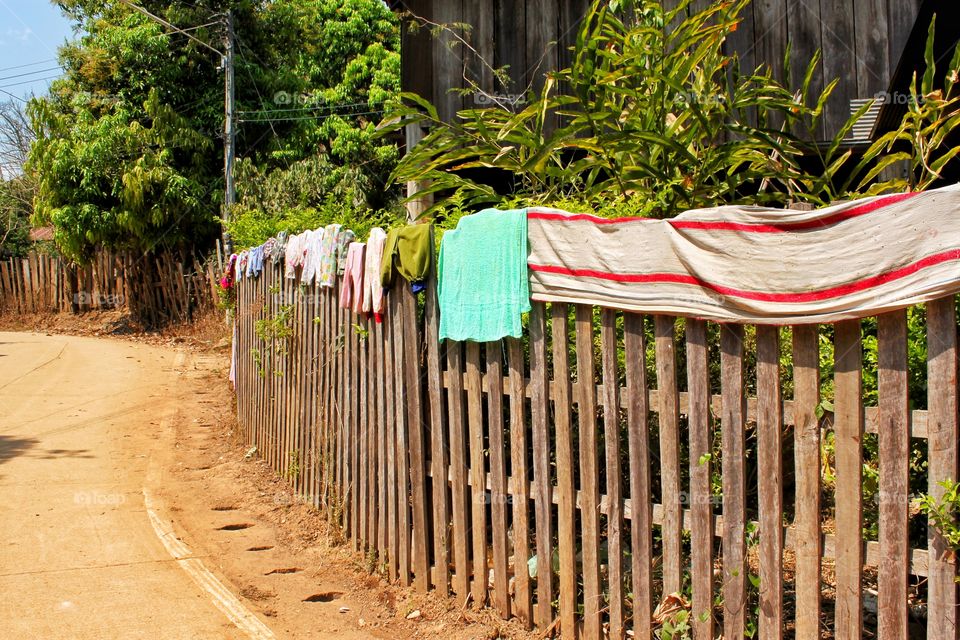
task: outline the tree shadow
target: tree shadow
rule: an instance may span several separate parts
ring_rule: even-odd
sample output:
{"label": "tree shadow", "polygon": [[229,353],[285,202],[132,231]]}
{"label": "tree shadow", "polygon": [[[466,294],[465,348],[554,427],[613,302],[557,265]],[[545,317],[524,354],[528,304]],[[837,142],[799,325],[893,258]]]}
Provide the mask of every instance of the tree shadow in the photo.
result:
{"label": "tree shadow", "polygon": [[4,435],[0,435],[0,465],[14,458],[23,455],[28,451],[38,445],[40,441],[34,438]]}

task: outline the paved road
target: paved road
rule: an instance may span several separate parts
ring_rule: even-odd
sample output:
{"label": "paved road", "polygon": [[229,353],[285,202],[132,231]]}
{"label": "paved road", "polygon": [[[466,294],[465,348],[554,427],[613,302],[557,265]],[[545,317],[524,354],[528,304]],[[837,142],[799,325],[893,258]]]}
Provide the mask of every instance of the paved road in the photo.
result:
{"label": "paved road", "polygon": [[162,422],[184,385],[177,385],[176,352],[118,341],[0,332],[0,629],[1,638],[151,638],[248,638],[183,568],[160,541],[144,505],[144,488],[157,481],[157,456],[169,439]]}

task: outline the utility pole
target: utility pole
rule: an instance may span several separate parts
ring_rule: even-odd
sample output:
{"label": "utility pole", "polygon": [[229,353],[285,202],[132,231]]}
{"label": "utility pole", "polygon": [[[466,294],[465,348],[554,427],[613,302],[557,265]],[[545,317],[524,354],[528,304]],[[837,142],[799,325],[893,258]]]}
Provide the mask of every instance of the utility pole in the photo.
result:
{"label": "utility pole", "polygon": [[[228,224],[231,220],[232,208],[235,203],[234,169],[235,151],[235,93],[234,70],[234,36],[232,11],[227,9],[225,19],[225,53],[223,57],[225,84],[224,158],[225,195],[223,215],[224,225]],[[233,242],[225,225],[223,233],[224,250],[227,256],[233,252]]]}

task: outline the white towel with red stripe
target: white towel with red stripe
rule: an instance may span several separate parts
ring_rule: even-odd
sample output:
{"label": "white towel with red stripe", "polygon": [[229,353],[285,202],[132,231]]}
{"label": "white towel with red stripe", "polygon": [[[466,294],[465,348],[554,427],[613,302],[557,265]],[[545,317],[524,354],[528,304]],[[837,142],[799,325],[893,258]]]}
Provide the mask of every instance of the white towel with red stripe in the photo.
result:
{"label": "white towel with red stripe", "polygon": [[608,219],[541,208],[527,209],[531,298],[538,301],[588,304],[640,312],[688,316],[724,322],[772,324],[831,323],[840,320],[870,316],[960,292],[960,185],[923,192],[868,198],[807,212],[744,206],[728,206],[688,211],[670,220],[632,218]]}

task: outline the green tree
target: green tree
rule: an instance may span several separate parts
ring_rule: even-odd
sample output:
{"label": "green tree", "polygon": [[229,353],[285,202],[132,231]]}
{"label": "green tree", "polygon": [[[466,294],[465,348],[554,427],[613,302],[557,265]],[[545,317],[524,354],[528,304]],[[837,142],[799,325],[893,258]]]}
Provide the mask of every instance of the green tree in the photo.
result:
{"label": "green tree", "polygon": [[[61,0],[59,4],[83,35],[59,51],[66,76],[53,84],[49,97],[33,100],[29,111],[39,138],[30,155],[29,170],[37,176],[36,222],[54,225],[57,242],[68,256],[84,260],[100,245],[147,251],[162,247],[205,247],[217,233],[223,192],[222,161],[223,85],[216,54],[182,34],[172,32],[123,3],[107,0]],[[249,0],[209,0],[202,2],[146,0],[136,4],[180,27],[202,26],[190,34],[216,48],[221,48],[224,10],[233,10],[237,40],[238,157],[247,158],[264,176],[318,156],[339,167],[349,163],[361,167],[373,203],[383,199],[387,175],[396,159],[396,146],[373,138],[376,111],[397,90],[399,65],[397,28],[392,13],[379,0],[294,0],[266,3]]]}

